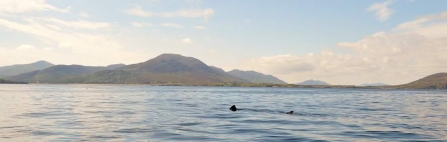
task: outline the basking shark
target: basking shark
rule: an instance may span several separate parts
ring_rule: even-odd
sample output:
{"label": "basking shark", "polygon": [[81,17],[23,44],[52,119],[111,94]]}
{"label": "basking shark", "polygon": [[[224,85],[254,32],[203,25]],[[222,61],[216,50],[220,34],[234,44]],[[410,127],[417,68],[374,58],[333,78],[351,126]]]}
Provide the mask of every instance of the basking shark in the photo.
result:
{"label": "basking shark", "polygon": [[[236,109],[238,108],[234,105],[233,104],[230,108],[231,111],[243,110],[241,109]],[[294,111],[288,111],[290,112],[286,112],[286,114],[294,114]],[[260,110],[252,110],[255,111],[262,111]],[[248,108],[247,110],[249,110]],[[284,113],[283,111],[282,113]],[[244,110],[245,110],[245,109],[244,108]]]}

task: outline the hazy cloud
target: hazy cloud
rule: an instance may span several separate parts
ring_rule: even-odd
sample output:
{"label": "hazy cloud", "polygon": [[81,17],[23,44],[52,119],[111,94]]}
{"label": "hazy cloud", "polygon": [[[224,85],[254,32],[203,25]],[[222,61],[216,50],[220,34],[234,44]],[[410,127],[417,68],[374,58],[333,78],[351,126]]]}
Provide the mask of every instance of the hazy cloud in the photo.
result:
{"label": "hazy cloud", "polygon": [[42,20],[56,24],[62,26],[75,28],[80,29],[92,29],[92,30],[104,28],[109,28],[112,26],[108,23],[104,22],[91,22],[83,20],[73,21],[65,21],[60,19],[52,18],[43,18],[37,20]]}
{"label": "hazy cloud", "polygon": [[70,9],[69,7],[65,8],[66,9],[56,7],[49,4],[47,4],[45,0],[1,0],[0,3],[0,13],[23,13],[37,11],[54,11],[67,13]]}
{"label": "hazy cloud", "polygon": [[195,29],[200,29],[198,30],[206,29],[206,27],[202,26],[194,26]]}
{"label": "hazy cloud", "polygon": [[126,13],[137,16],[146,17],[160,17],[171,18],[175,17],[192,18],[203,18],[207,19],[212,17],[213,15],[214,17],[214,10],[210,8],[204,9],[196,9],[182,10],[174,12],[162,12],[160,13],[148,11],[143,10],[141,6],[137,5],[136,6],[130,9],[126,10]]}
{"label": "hazy cloud", "polygon": [[425,17],[421,17],[411,21],[403,23],[392,30],[387,32],[380,32],[373,34],[355,42],[343,42],[337,43],[338,47],[346,49],[351,53],[342,54],[330,51],[324,51],[318,54],[298,55],[283,55],[264,57],[248,60],[242,68],[257,70],[269,74],[273,74],[291,83],[299,82],[307,79],[318,78],[336,84],[349,84],[353,85],[366,83],[362,81],[377,82],[381,82],[391,84],[400,84],[407,83],[434,73],[445,72],[447,56],[447,21],[442,19],[442,14],[437,15],[430,15]]}
{"label": "hazy cloud", "polygon": [[267,57],[263,57],[255,59],[252,59],[247,62],[244,63],[246,67],[250,70],[255,70],[260,71],[271,74],[288,74],[296,72],[305,72],[314,70],[314,66],[308,62],[304,58],[306,57],[300,57],[287,54],[288,55],[282,55]]}
{"label": "hazy cloud", "polygon": [[183,41],[182,42],[186,44],[190,44],[195,43],[189,38],[185,38],[181,40]]}
{"label": "hazy cloud", "polygon": [[162,27],[175,28],[184,28],[184,26],[178,24],[170,23],[162,23],[161,25]]}
{"label": "hazy cloud", "polygon": [[131,15],[146,17],[150,17],[158,15],[159,14],[152,13],[154,12],[144,11],[141,6],[137,5],[135,7],[128,10],[125,12]]}
{"label": "hazy cloud", "polygon": [[78,15],[84,18],[87,18],[91,16],[87,13],[83,12]]}
{"label": "hazy cloud", "polygon": [[25,44],[26,45],[21,45],[15,49],[19,50],[23,50],[21,51],[26,50],[32,50],[37,49],[35,47],[31,45]]}
{"label": "hazy cloud", "polygon": [[131,22],[132,26],[140,28],[143,27],[148,27],[153,25],[150,23],[135,22],[134,22]]}
{"label": "hazy cloud", "polygon": [[382,22],[388,20],[391,14],[395,12],[388,7],[394,2],[391,0],[386,0],[386,1],[379,3],[375,3],[368,8],[367,10],[371,12],[375,12],[377,19],[381,21]]}
{"label": "hazy cloud", "polygon": [[[20,32],[34,36],[38,39],[44,41],[46,45],[45,46],[57,47],[62,49],[65,51],[63,55],[71,54],[76,56],[70,60],[67,58],[62,61],[72,61],[70,63],[87,63],[95,65],[107,63],[111,63],[124,62],[119,59],[109,58],[112,56],[117,56],[124,57],[128,60],[137,60],[136,58],[142,59],[140,54],[124,51],[123,52],[123,47],[119,40],[110,35],[99,34],[95,33],[84,32],[73,30],[68,30],[65,28],[61,28],[61,26],[79,27],[85,28],[89,26],[80,26],[77,24],[72,25],[62,22],[47,21],[45,18],[28,18],[23,20],[23,22],[17,22],[0,18],[0,27],[13,31]],[[56,60],[59,58],[65,58],[65,57],[48,53],[50,50],[35,50],[36,54],[30,54],[27,59],[31,59],[42,58],[38,60],[52,58]],[[1,49],[9,54],[5,55],[4,57],[18,58],[20,53],[6,49]],[[16,49],[30,49],[33,47],[27,46],[21,46]],[[99,28],[94,26],[88,28]],[[53,55],[51,56],[45,56],[47,55]],[[103,27],[105,26],[98,26]]]}

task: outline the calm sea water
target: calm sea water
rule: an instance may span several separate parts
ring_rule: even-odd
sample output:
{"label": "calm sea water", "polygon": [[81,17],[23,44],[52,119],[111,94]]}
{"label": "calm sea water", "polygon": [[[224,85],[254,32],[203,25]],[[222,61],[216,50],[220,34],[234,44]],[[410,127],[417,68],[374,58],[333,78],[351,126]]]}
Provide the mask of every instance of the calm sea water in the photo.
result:
{"label": "calm sea water", "polygon": [[[375,90],[353,89],[304,89],[282,88],[250,88],[228,87],[164,87],[142,86],[106,85],[0,85],[0,141],[155,141],[276,141],[447,141],[447,92],[434,90]],[[232,104],[244,110],[233,112],[228,110]],[[295,111],[294,115],[283,114],[291,110]]]}

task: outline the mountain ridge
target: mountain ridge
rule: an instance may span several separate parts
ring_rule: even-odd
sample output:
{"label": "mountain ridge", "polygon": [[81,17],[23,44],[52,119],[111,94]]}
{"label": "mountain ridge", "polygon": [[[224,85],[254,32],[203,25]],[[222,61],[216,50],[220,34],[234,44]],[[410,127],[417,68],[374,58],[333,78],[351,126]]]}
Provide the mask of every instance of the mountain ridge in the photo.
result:
{"label": "mountain ridge", "polygon": [[248,81],[252,83],[262,83],[279,84],[287,84],[287,82],[285,82],[271,75],[269,75],[263,74],[255,71],[249,70],[251,71],[245,71],[237,69],[235,69],[228,72],[227,73],[231,75],[236,77],[241,78]]}
{"label": "mountain ridge", "polygon": [[129,65],[117,64],[104,67],[82,66],[78,65],[57,65],[43,70],[30,72],[7,78],[16,81],[39,82],[60,83],[110,83],[125,84],[129,83],[136,84],[144,84],[171,83],[197,85],[209,84],[232,83],[242,83],[247,81],[230,75],[224,72],[216,70],[217,67],[211,67],[196,58],[183,56],[178,54],[162,54],[154,58],[140,63],[138,63]]}
{"label": "mountain ridge", "polygon": [[0,77],[7,77],[17,75],[24,73],[31,72],[36,70],[40,70],[53,66],[53,64],[43,60],[39,61],[27,64],[19,64],[4,66],[0,67]]}

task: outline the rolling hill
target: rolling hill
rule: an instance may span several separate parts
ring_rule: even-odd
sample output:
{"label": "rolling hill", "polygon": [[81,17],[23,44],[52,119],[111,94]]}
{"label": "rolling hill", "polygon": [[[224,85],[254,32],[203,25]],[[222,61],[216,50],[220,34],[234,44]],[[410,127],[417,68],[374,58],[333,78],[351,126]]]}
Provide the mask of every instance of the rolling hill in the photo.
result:
{"label": "rolling hill", "polygon": [[400,85],[394,86],[393,87],[401,89],[447,89],[447,73],[438,73],[436,74],[430,75],[421,79],[411,82],[407,84]]}
{"label": "rolling hill", "polygon": [[252,83],[263,83],[280,84],[287,84],[287,83],[271,75],[266,75],[258,72],[252,71],[251,71],[234,70],[227,72],[227,73],[231,75],[248,81]]}
{"label": "rolling hill", "polygon": [[330,85],[330,84],[323,81],[315,80],[307,80],[300,83],[295,84],[297,85]]}
{"label": "rolling hill", "polygon": [[28,64],[19,64],[15,65],[7,66],[0,67],[0,77],[7,77],[17,75],[24,73],[31,72],[31,71],[40,70],[53,66],[54,65],[50,63],[45,61],[40,61],[36,62]]}

